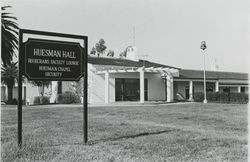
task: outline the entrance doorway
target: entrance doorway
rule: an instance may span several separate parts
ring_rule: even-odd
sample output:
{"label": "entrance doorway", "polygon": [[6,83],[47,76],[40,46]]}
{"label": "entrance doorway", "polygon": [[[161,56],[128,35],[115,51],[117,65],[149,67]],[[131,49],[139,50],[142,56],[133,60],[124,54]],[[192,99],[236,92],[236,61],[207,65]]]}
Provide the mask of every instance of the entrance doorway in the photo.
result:
{"label": "entrance doorway", "polygon": [[[129,78],[116,78],[115,81],[115,95],[116,101],[139,101],[140,99],[140,81],[139,79]],[[144,98],[146,102],[148,99],[148,83],[147,79],[144,79]]]}

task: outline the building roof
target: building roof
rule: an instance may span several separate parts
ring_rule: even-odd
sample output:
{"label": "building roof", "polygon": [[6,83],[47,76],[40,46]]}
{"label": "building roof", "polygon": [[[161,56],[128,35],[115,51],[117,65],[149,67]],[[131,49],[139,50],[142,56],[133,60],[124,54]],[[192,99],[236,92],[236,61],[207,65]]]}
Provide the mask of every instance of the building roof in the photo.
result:
{"label": "building roof", "polygon": [[[135,61],[126,59],[118,58],[97,57],[90,57],[89,55],[88,59],[88,63],[98,65],[109,65],[114,66],[133,67],[142,67],[144,64],[146,68],[152,67],[156,68],[160,67],[165,68],[169,68],[178,69],[179,71],[179,77],[175,77],[175,78],[182,79],[203,79],[204,77],[203,71],[201,70],[195,70],[183,69],[166,65],[156,63],[145,60],[143,60]],[[248,74],[246,73],[226,72],[216,71],[206,71],[206,79],[227,79],[244,80],[248,80]]]}
{"label": "building roof", "polygon": [[[227,79],[244,80],[248,80],[248,74],[246,73],[227,72],[212,71],[206,71],[206,79]],[[204,74],[202,70],[194,70],[182,69],[180,70],[179,71],[179,77],[175,77],[177,78],[184,79],[202,79],[204,78]]]}
{"label": "building roof", "polygon": [[154,68],[160,67],[167,68],[171,68],[180,69],[175,67],[165,65],[152,62],[146,60],[142,60],[136,61],[126,59],[116,58],[98,57],[88,57],[88,63],[94,64],[97,65],[108,65],[119,66],[136,67],[142,67],[144,64],[146,68],[149,67],[156,67]]}

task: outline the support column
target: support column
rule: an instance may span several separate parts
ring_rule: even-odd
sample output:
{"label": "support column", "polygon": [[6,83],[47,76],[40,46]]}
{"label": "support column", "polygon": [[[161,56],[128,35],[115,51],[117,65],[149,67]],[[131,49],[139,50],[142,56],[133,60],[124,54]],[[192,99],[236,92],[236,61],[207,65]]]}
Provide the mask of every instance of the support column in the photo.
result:
{"label": "support column", "polygon": [[219,81],[216,81],[215,84],[215,92],[219,92]]}
{"label": "support column", "polygon": [[140,103],[144,103],[144,68],[141,68],[140,73]]}
{"label": "support column", "polygon": [[189,81],[189,101],[193,101],[193,81]]}
{"label": "support column", "polygon": [[238,93],[241,93],[241,86],[238,86]]}
{"label": "support column", "polygon": [[167,82],[166,80],[167,84],[167,102],[172,102],[173,100],[173,77],[169,75],[167,75]]}
{"label": "support column", "polygon": [[109,73],[107,70],[105,73],[105,103],[108,104],[109,102]]}
{"label": "support column", "polygon": [[50,103],[56,103],[57,94],[58,88],[57,89],[58,84],[57,86],[57,81],[52,81],[51,84],[51,92]]}

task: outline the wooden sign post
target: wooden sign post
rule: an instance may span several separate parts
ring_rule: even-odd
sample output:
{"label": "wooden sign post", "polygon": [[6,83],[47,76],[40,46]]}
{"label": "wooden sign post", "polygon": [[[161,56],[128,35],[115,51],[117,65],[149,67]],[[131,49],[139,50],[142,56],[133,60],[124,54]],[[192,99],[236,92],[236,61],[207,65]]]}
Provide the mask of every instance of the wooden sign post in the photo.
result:
{"label": "wooden sign post", "polygon": [[[86,144],[88,140],[88,134],[87,130],[88,122],[87,116],[88,112],[87,105],[87,65],[88,37],[86,36],[75,35],[58,33],[39,31],[20,29],[19,32],[19,66],[18,89],[18,143],[20,147],[22,143],[22,75],[26,76],[28,80],[47,81],[79,81],[81,77],[84,77],[83,88],[84,99],[83,104],[83,121],[84,143]],[[68,38],[72,39],[83,40],[84,47],[81,47],[80,42],[75,42],[59,41],[43,39],[28,38],[27,42],[23,42],[23,34],[28,34],[45,36],[61,38]]]}

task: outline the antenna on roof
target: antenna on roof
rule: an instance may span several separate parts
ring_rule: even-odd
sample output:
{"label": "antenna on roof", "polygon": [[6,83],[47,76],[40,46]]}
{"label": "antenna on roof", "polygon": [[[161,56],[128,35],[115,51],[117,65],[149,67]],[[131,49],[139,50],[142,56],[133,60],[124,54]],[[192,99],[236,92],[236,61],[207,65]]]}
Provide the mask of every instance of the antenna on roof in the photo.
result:
{"label": "antenna on roof", "polygon": [[133,46],[135,46],[135,24],[133,27]]}

